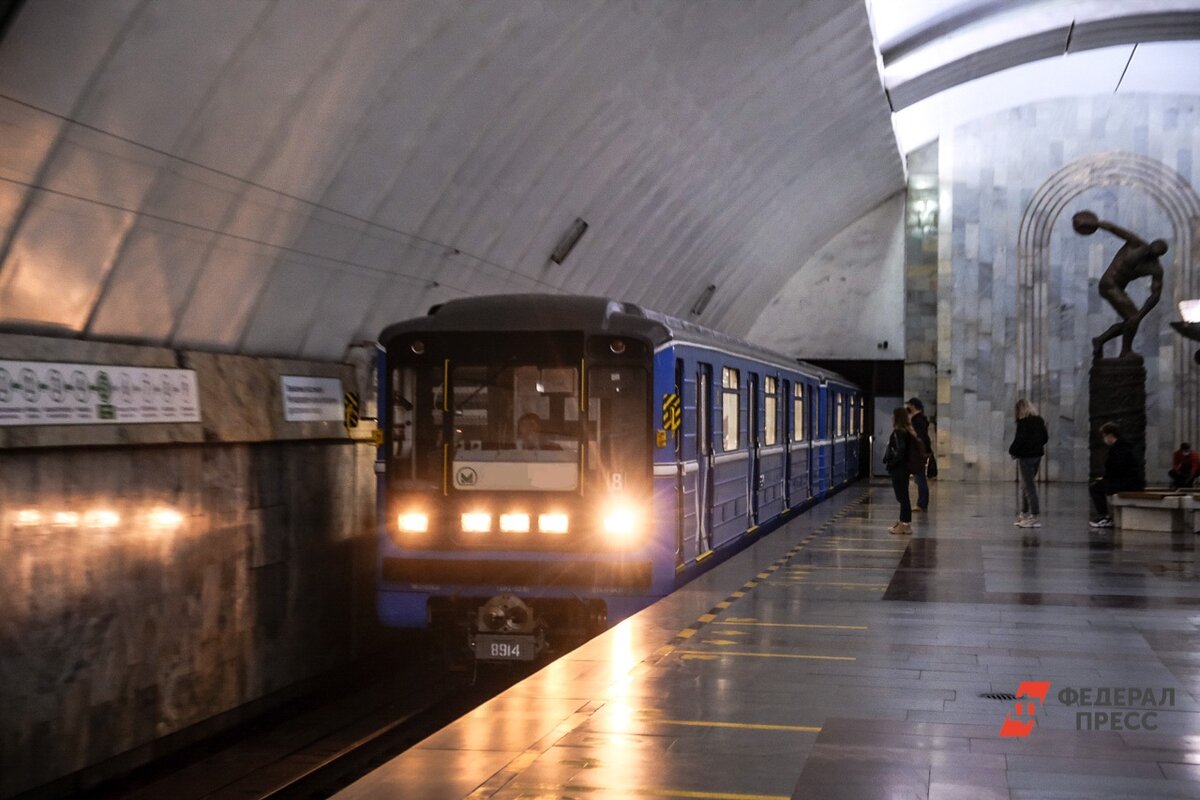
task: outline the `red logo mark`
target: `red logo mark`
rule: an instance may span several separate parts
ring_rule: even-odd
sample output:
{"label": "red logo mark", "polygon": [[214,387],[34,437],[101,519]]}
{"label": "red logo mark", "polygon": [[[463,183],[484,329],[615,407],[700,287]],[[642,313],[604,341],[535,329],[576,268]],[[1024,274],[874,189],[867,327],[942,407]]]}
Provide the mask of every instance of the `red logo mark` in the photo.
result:
{"label": "red logo mark", "polygon": [[[1017,700],[1013,713],[1006,716],[1000,732],[1000,738],[1022,738],[1031,734],[1036,722],[1035,718],[1037,707],[1044,703],[1051,685],[1051,681],[1026,681],[1021,683],[1016,694]],[[1023,702],[1021,698],[1029,698],[1029,702]]]}

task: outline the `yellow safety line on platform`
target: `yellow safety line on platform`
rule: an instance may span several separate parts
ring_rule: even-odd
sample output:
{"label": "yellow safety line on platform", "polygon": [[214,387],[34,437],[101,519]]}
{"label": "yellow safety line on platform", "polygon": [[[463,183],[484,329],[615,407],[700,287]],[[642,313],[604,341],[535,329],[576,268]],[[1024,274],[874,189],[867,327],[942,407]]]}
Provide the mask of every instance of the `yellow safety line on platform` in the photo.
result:
{"label": "yellow safety line on platform", "polygon": [[880,585],[878,584],[864,584],[829,582],[811,582],[800,580],[793,582],[799,585],[845,589],[866,589],[880,591],[887,589],[887,584]]}
{"label": "yellow safety line on platform", "polygon": [[743,625],[750,626],[773,627],[802,628],[835,629],[858,630],[869,630],[868,626],[828,624],[788,623],[774,623],[743,621],[724,621],[716,624],[723,625],[738,626]]}
{"label": "yellow safety line on platform", "polygon": [[863,552],[886,553],[895,555],[903,553],[904,548],[889,548],[885,549],[877,548],[854,548],[832,547],[813,547],[810,552]]}
{"label": "yellow safety line on platform", "polygon": [[638,787],[603,787],[572,783],[557,785],[519,786],[523,792],[551,792],[557,798],[574,793],[593,795],[597,797],[637,795],[651,797],[674,798],[685,798],[689,800],[790,800],[790,796],[701,791],[664,788]]}
{"label": "yellow safety line on platform", "polygon": [[891,566],[872,567],[866,566],[813,565],[799,565],[788,569],[791,571],[797,572],[813,570],[848,571],[883,571],[890,574],[894,572],[895,568]]}
{"label": "yellow safety line on platform", "polygon": [[824,660],[855,661],[857,657],[796,654],[717,651],[712,652],[687,650],[676,650],[680,654],[715,657],[722,656],[756,657],[767,658],[781,658],[807,660]]}
{"label": "yellow safety line on platform", "polygon": [[657,719],[651,722],[664,724],[699,727],[710,727],[755,730],[787,731],[792,732],[819,733],[822,729],[818,726],[804,726],[761,724],[683,720]]}

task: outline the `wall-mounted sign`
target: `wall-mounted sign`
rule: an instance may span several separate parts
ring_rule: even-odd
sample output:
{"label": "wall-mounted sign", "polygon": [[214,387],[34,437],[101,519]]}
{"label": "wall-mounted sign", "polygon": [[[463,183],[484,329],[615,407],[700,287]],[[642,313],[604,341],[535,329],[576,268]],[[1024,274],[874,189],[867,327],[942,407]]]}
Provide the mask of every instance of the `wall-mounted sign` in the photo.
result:
{"label": "wall-mounted sign", "polygon": [[343,422],[344,418],[342,384],[341,379],[282,375],[281,380],[281,389],[285,420],[291,422],[305,422],[322,421]]}
{"label": "wall-mounted sign", "polygon": [[191,370],[48,362],[0,361],[0,426],[163,423],[200,422],[200,411],[195,372]]}

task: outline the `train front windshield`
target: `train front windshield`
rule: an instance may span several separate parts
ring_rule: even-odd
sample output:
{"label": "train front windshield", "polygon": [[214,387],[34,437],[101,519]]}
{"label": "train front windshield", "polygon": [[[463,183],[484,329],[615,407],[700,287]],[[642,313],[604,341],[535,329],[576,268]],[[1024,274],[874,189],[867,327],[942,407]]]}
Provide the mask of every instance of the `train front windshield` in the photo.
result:
{"label": "train front windshield", "polygon": [[[527,363],[461,364],[450,363],[443,367],[394,367],[392,373],[390,474],[404,485],[413,482],[449,492],[579,492],[589,486],[620,491],[642,489],[649,460],[649,435],[646,394],[648,378],[644,369],[624,366],[590,368],[586,376],[586,402],[580,402],[583,377],[578,366]],[[452,388],[447,396],[445,381],[448,376]]]}

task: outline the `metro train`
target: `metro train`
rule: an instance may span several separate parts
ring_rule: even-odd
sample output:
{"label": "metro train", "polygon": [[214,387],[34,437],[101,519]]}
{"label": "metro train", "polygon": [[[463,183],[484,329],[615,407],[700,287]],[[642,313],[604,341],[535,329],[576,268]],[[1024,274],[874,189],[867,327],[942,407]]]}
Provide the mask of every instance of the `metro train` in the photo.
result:
{"label": "metro train", "polygon": [[585,296],[500,295],[450,301],[431,309],[428,316],[391,325],[380,335],[380,424],[384,431],[379,484],[380,549],[378,611],[384,625],[433,630],[464,654],[484,661],[529,660],[573,637],[596,632],[661,598],[773,528],[859,478],[865,401],[859,388],[835,374],[767,351],[726,335],[625,302]]}

